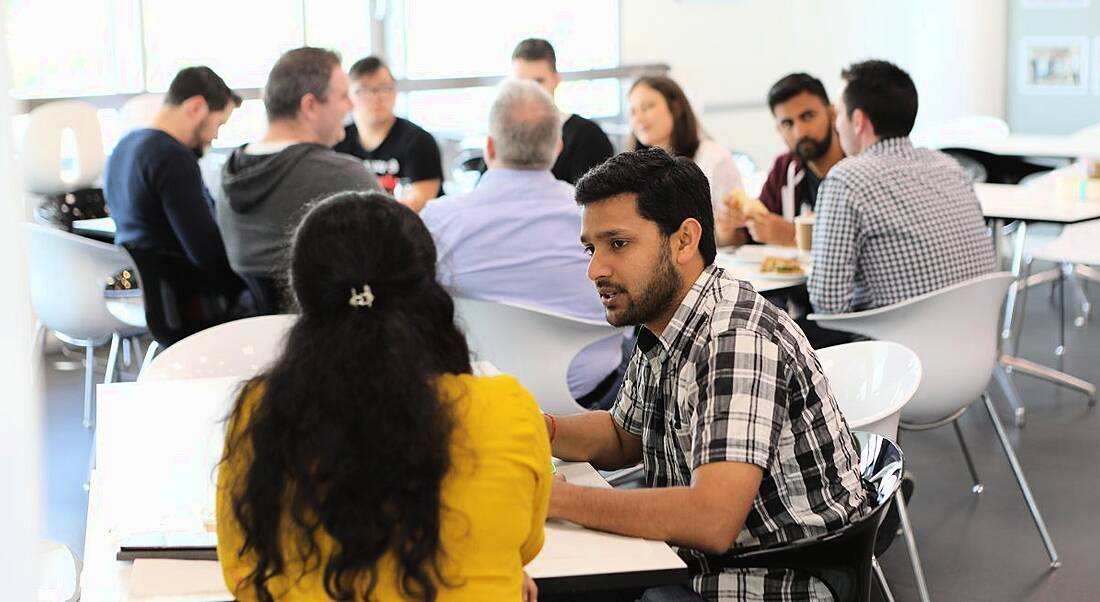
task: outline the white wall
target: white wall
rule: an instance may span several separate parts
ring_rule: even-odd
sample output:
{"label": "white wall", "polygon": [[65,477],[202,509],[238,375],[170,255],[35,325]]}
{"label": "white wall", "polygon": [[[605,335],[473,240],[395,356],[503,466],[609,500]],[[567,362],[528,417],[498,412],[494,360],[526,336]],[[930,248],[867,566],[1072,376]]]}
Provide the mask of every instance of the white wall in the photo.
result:
{"label": "white wall", "polygon": [[684,86],[709,133],[727,146],[749,152],[764,170],[783,148],[764,100],[768,89],[779,77],[794,71],[806,71],[822,79],[833,97],[839,86],[841,68],[865,57],[891,60],[912,74],[921,96],[917,127],[968,114],[1004,115],[1007,0],[923,0],[919,2],[863,0],[621,0],[622,63],[665,62],[672,66],[672,75]]}
{"label": "white wall", "polygon": [[[5,600],[35,600],[36,567],[39,533],[39,490],[40,395],[30,357],[33,320],[30,310],[21,223],[25,214],[13,162],[10,89],[10,71],[4,37],[0,35],[0,274],[4,283],[4,292],[0,297],[0,379],[3,393],[0,397],[0,534],[4,534],[0,552],[0,596]],[[0,10],[0,34],[3,30],[3,14]]]}

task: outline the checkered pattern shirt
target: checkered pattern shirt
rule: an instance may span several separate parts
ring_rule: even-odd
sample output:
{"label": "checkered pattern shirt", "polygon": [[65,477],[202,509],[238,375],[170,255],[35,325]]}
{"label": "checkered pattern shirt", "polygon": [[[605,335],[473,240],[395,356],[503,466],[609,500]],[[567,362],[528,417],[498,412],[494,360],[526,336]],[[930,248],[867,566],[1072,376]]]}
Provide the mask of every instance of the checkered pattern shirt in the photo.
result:
{"label": "checkered pattern shirt", "polygon": [[819,313],[845,313],[890,305],[993,271],[995,254],[972,183],[953,159],[938,151],[914,148],[907,137],[882,139],[857,156],[846,158],[831,169],[819,189],[812,247],[813,268],[806,285],[812,306]]}
{"label": "checkered pattern shirt", "polygon": [[[791,318],[755,292],[749,284],[737,280],[713,265],[700,274],[660,337],[642,327],[611,417],[626,431],[641,437],[645,480],[649,487],[690,486],[693,471],[703,464],[728,461],[753,464],[764,470],[763,478],[744,525],[732,548],[789,541],[834,531],[866,513],[867,501],[851,436],[810,344]],[[712,601],[788,600],[832,600],[824,586],[809,577],[781,570],[730,570],[719,572],[706,570],[692,578],[693,589]],[[699,551],[683,548],[678,552],[687,559],[705,559]]]}

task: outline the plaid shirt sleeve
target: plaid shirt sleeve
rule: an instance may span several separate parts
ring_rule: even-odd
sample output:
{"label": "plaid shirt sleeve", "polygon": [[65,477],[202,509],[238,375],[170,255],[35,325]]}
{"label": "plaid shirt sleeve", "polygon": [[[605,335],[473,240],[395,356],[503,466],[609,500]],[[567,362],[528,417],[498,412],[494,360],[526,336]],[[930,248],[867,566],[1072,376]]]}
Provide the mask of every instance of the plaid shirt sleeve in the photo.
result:
{"label": "plaid shirt sleeve", "polygon": [[830,314],[849,312],[853,306],[858,253],[859,213],[855,210],[856,193],[845,183],[834,177],[828,177],[821,184],[816,205],[817,213],[814,226],[812,246],[813,267],[806,283],[812,307],[816,312]]}
{"label": "plaid shirt sleeve", "polygon": [[625,371],[622,385],[615,403],[611,411],[612,420],[626,431],[637,436],[642,436],[643,428],[642,403],[637,393],[639,359],[636,354],[629,362]]}
{"label": "plaid shirt sleeve", "polygon": [[777,447],[786,414],[787,396],[786,384],[781,378],[778,346],[758,333],[748,330],[732,330],[715,337],[708,348],[709,361],[701,363],[695,377],[698,390],[698,401],[693,419],[692,448],[692,469],[711,462],[729,461],[753,464],[767,470]]}

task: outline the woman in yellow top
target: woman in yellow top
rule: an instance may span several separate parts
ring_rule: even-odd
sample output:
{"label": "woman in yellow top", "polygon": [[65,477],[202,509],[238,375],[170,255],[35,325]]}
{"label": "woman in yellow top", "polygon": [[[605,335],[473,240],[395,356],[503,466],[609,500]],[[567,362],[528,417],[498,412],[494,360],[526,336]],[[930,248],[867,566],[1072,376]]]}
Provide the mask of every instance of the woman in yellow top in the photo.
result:
{"label": "woman in yellow top", "polygon": [[228,588],[240,600],[534,600],[535,588],[522,569],[541,549],[550,488],[550,452],[546,426],[533,398],[511,377],[472,377],[466,340],[455,324],[453,302],[435,278],[436,253],[430,234],[414,212],[380,193],[340,193],[313,206],[294,233],[289,277],[301,311],[277,362],[243,386],[231,414],[217,492],[218,554]]}

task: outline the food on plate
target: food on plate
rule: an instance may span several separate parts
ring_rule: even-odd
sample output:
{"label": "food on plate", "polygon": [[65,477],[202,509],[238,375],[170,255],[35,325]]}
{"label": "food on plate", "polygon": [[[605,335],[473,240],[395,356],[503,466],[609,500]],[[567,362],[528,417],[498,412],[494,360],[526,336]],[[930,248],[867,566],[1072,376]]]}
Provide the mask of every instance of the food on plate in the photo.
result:
{"label": "food on plate", "polygon": [[793,258],[769,257],[764,258],[760,268],[760,272],[765,273],[769,273],[793,275],[804,274],[803,270],[798,260]]}
{"label": "food on plate", "polygon": [[764,213],[768,213],[768,208],[757,198],[750,197],[744,190],[737,188],[731,194],[734,204],[746,217],[750,217]]}

